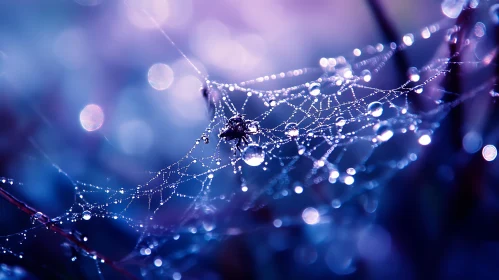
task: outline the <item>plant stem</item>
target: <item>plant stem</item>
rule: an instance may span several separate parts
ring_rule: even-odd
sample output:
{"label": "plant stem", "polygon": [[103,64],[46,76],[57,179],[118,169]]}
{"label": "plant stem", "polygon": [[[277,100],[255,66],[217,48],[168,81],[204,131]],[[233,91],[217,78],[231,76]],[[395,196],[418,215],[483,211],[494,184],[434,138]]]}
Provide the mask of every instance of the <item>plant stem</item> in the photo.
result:
{"label": "plant stem", "polygon": [[0,197],[4,199],[11,204],[15,206],[22,211],[31,216],[35,215],[37,213],[41,213],[41,217],[37,217],[37,220],[46,225],[50,229],[64,238],[82,250],[87,253],[95,256],[100,259],[114,270],[123,275],[129,279],[137,279],[134,275],[129,272],[115,262],[111,260],[99,253],[93,250],[89,247],[82,241],[72,234],[61,227],[55,223],[46,215],[38,211],[17,198],[2,188],[0,186]]}

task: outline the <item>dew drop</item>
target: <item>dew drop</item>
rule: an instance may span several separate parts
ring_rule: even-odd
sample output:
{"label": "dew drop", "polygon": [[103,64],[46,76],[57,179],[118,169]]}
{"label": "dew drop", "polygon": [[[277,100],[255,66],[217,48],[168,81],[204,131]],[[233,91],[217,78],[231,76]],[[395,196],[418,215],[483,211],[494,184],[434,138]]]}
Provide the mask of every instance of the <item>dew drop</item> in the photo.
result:
{"label": "dew drop", "polygon": [[366,69],[361,71],[361,76],[364,81],[367,82],[371,81],[372,78],[371,73],[369,70]]}
{"label": "dew drop", "polygon": [[256,121],[254,121],[247,125],[249,126],[247,127],[250,133],[257,133],[259,130],[259,123]]}
{"label": "dew drop", "polygon": [[271,100],[270,102],[269,100],[269,104],[271,107],[275,107],[277,104],[277,102],[275,100]]}
{"label": "dew drop", "polygon": [[85,210],[84,212],[83,210],[82,217],[83,219],[88,221],[89,220],[91,219],[91,212],[89,210]]}
{"label": "dew drop", "polygon": [[383,111],[383,107],[381,103],[376,101],[371,103],[368,106],[368,113],[373,116],[375,117],[379,117],[382,115]]}
{"label": "dew drop", "polygon": [[394,134],[394,133],[391,128],[391,127],[388,123],[384,122],[378,124],[373,127],[375,130],[376,134],[376,138],[381,142],[385,142],[389,140]]}
{"label": "dew drop", "polygon": [[340,116],[340,118],[339,116],[336,120],[336,125],[339,126],[344,126],[346,124],[346,120],[345,118]]}
{"label": "dew drop", "polygon": [[299,136],[299,129],[297,124],[293,122],[289,122],[291,123],[286,124],[285,129],[285,135],[286,135],[291,138],[294,138]]}
{"label": "dew drop", "polygon": [[252,143],[247,146],[244,150],[242,154],[242,158],[246,164],[250,165],[251,166],[258,166],[264,162],[265,157],[265,153],[262,147],[261,148],[258,144]]}
{"label": "dew drop", "polygon": [[310,84],[310,85],[308,89],[310,94],[310,95],[315,96],[319,95],[321,92],[321,87],[320,83],[314,83]]}
{"label": "dew drop", "polygon": [[408,78],[413,82],[418,82],[420,79],[419,70],[415,67],[410,67],[407,72]]}
{"label": "dew drop", "polygon": [[43,214],[44,213],[38,212],[34,214],[31,218],[33,224],[41,218],[42,218]]}
{"label": "dew drop", "polygon": [[306,149],[306,147],[302,145],[299,145],[298,148],[298,153],[299,155],[303,155]]}

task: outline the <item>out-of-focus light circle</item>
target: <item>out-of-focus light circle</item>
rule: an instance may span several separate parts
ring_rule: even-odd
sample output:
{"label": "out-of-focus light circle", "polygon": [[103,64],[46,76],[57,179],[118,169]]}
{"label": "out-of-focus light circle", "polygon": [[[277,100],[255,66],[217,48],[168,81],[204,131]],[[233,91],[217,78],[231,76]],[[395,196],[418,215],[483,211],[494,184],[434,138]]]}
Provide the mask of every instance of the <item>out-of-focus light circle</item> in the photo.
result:
{"label": "out-of-focus light circle", "polygon": [[[333,241],[325,255],[324,260],[329,269],[336,274],[341,275],[347,275],[352,273],[356,271],[354,264],[354,256],[357,254],[355,246],[355,243],[350,242],[350,240],[336,240],[338,241]],[[346,232],[342,234],[349,234]]]}
{"label": "out-of-focus light circle", "polygon": [[151,147],[153,140],[153,132],[149,125],[143,121],[137,120],[133,120],[123,124],[119,127],[118,136],[119,142],[122,149],[126,154],[135,155],[144,153]]}
{"label": "out-of-focus light circle", "polygon": [[156,63],[149,68],[148,75],[148,81],[151,86],[155,89],[160,91],[169,88],[173,82],[174,77],[174,73],[172,69],[168,65],[161,63]]}
{"label": "out-of-focus light circle", "polygon": [[414,38],[413,34],[407,34],[403,36],[403,41],[405,45],[410,46],[414,43]]}
{"label": "out-of-focus light circle", "polygon": [[84,31],[80,29],[76,28],[71,28],[63,31],[59,35],[54,42],[53,51],[58,62],[68,69],[78,69],[80,68],[89,62],[88,53],[89,48],[85,36]]}
{"label": "out-of-focus light circle", "polygon": [[102,109],[98,105],[94,104],[90,104],[86,106],[85,106],[83,110],[80,112],[80,121],[81,125],[85,130],[90,131],[94,131],[99,129],[103,125],[104,119],[104,114]]}
{"label": "out-of-focus light circle", "polygon": [[357,248],[359,253],[361,257],[370,261],[381,261],[385,259],[389,255],[391,248],[391,239],[390,235],[386,230],[379,226],[372,226],[367,229],[362,231],[359,235],[359,238],[357,242]]}
{"label": "out-of-focus light circle", "polygon": [[493,145],[486,145],[482,150],[482,154],[483,158],[487,161],[492,161],[496,159],[497,155],[497,150],[495,146]]}
{"label": "out-of-focus light circle", "polygon": [[73,0],[77,3],[84,6],[95,6],[101,4],[103,0]]}
{"label": "out-of-focus light circle", "polygon": [[296,248],[294,252],[294,257],[296,262],[300,264],[302,264],[309,265],[314,263],[317,259],[318,258],[318,254],[315,248],[311,246],[301,246],[297,248]]}
{"label": "out-of-focus light circle", "polygon": [[354,182],[355,181],[353,176],[346,176],[344,179],[344,183],[347,185],[352,185]]}
{"label": "out-of-focus light circle", "polygon": [[464,6],[467,1],[468,0],[444,0],[441,4],[441,9],[443,14],[448,17],[454,19],[458,17],[463,9]]}
{"label": "out-of-focus light circle", "polygon": [[419,144],[423,145],[426,146],[424,145],[429,145],[431,142],[431,136],[427,134],[424,134],[420,136],[418,140]]}
{"label": "out-of-focus light circle", "polygon": [[466,152],[471,154],[476,152],[481,149],[482,143],[482,138],[477,132],[471,131],[470,130],[463,138],[463,142],[462,140],[463,147]]}
{"label": "out-of-focus light circle", "polygon": [[477,22],[474,27],[474,34],[479,38],[483,37],[485,35],[486,31],[486,26],[481,22]]}
{"label": "out-of-focus light circle", "polygon": [[182,276],[179,272],[174,272],[172,275],[173,280],[181,280]]}
{"label": "out-of-focus light circle", "polygon": [[163,262],[162,261],[160,258],[158,258],[154,260],[154,265],[157,267],[161,267]]}
{"label": "out-of-focus light circle", "polygon": [[303,187],[299,185],[297,186],[295,186],[294,190],[296,194],[301,194],[303,191]]}
{"label": "out-of-focus light circle", "polygon": [[320,220],[320,215],[317,209],[316,209],[312,207],[307,207],[309,208],[304,209],[302,213],[302,218],[306,224],[312,225],[317,224]]}
{"label": "out-of-focus light circle", "polygon": [[276,219],[273,221],[273,225],[277,228],[281,227],[282,225],[282,220],[278,219]]}
{"label": "out-of-focus light circle", "polygon": [[161,0],[148,0],[146,1],[126,1],[126,11],[128,19],[136,26],[142,28],[157,28],[157,25],[165,22],[169,16],[170,12],[169,1]]}

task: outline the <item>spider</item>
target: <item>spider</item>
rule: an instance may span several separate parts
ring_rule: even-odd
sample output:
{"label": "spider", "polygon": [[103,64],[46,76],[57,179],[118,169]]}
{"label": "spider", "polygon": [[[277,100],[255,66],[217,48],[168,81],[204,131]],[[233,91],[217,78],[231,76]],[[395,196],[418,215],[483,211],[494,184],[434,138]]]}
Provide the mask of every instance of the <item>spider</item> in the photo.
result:
{"label": "spider", "polygon": [[242,140],[247,146],[248,142],[248,136],[258,133],[259,129],[258,124],[256,121],[249,120],[245,120],[244,114],[236,114],[229,119],[226,124],[224,128],[220,131],[219,137],[224,139],[226,141],[237,139],[236,148],[241,152],[240,146]]}

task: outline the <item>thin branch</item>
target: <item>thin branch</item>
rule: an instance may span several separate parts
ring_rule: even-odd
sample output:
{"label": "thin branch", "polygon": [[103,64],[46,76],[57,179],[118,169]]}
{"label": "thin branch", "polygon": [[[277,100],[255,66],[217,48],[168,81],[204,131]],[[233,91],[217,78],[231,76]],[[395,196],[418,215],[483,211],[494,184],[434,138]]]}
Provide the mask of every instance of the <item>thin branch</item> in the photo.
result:
{"label": "thin branch", "polygon": [[48,216],[38,211],[17,198],[2,188],[0,186],[0,197],[4,199],[8,202],[27,214],[33,216],[37,213],[41,213],[37,215],[37,220],[46,225],[50,229],[64,238],[82,250],[87,253],[95,256],[100,259],[109,266],[116,271],[123,275],[129,279],[137,279],[135,276],[120,266],[115,262],[88,247],[85,243],[75,236],[59,226],[54,222]]}
{"label": "thin branch", "polygon": [[[378,0],[368,0],[366,1],[370,8],[378,24],[379,25],[386,40],[390,42],[394,42],[398,43],[400,40],[398,33],[395,27],[389,19],[384,10],[382,6]],[[405,80],[405,73],[409,67],[409,63],[407,58],[404,52],[395,52],[395,61],[400,74],[403,75],[403,79]]]}

